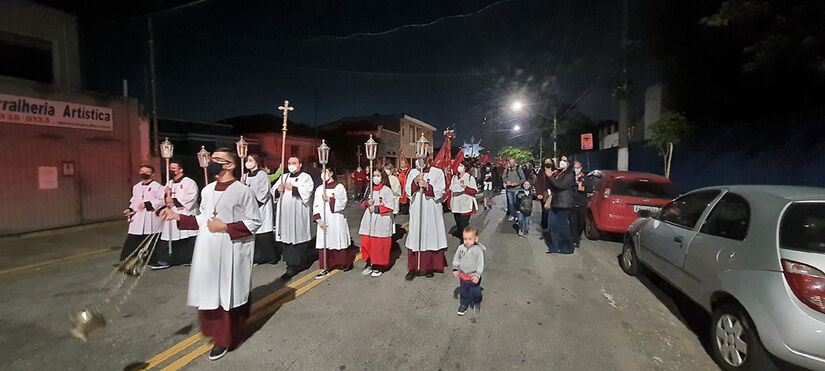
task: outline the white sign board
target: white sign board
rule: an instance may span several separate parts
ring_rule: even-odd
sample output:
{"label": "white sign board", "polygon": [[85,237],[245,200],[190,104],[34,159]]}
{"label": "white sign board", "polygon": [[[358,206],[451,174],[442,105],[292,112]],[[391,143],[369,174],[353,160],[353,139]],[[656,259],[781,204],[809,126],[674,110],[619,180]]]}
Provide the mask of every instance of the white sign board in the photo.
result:
{"label": "white sign board", "polygon": [[57,167],[39,166],[38,169],[38,189],[58,189],[58,171]]}
{"label": "white sign board", "polygon": [[26,97],[0,94],[0,122],[40,126],[48,126],[68,128],[107,131],[113,131],[113,116],[111,108],[84,105],[66,102],[38,99]]}

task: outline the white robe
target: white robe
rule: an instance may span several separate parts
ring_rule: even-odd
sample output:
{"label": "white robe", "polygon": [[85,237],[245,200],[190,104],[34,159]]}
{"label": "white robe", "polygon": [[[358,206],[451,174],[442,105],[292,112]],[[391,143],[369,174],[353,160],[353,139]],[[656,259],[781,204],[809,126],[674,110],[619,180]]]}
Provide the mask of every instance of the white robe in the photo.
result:
{"label": "white robe", "polygon": [[[422,190],[413,194],[412,185],[420,171],[416,169],[411,170],[406,182],[405,189],[411,200],[409,211],[410,218],[409,231],[404,245],[413,252],[424,251],[437,251],[448,247],[444,223],[441,199],[445,193],[446,185],[443,170],[431,166],[428,173],[424,173],[424,178],[433,188],[434,197],[426,196]],[[419,250],[419,231],[423,220],[422,242]]]}
{"label": "white robe", "polygon": [[[475,178],[466,173],[460,178],[458,174],[454,175],[451,181],[450,189],[452,193],[450,201],[450,206],[452,213],[462,214],[471,212],[478,209],[476,197],[475,196],[464,193],[465,186],[478,191],[478,189]],[[460,185],[462,180],[464,181],[464,186]]]}
{"label": "white robe", "polygon": [[272,196],[269,191],[270,189],[270,183],[268,175],[263,170],[257,170],[254,176],[248,176],[245,183],[254,193],[259,206],[259,210],[261,215],[261,226],[255,234],[261,234],[271,232],[273,231],[273,216],[274,214],[272,200]]}
{"label": "white robe", "polygon": [[400,181],[396,175],[390,175],[389,178],[390,183],[390,187],[395,197],[395,203],[393,209],[393,215],[397,215],[399,211],[400,202],[399,201],[401,197],[402,189],[403,185],[400,184]]}
{"label": "white robe", "polygon": [[[194,215],[198,192],[198,187],[195,181],[188,177],[183,177],[180,181],[176,183],[170,180],[167,184],[166,188],[170,189],[170,197],[177,199],[179,203],[183,205],[182,207],[174,207],[175,212],[184,215]],[[175,222],[169,221],[162,227],[161,240],[165,241],[169,241],[171,232],[171,241],[176,241],[187,238],[192,237],[197,235],[198,231],[190,230],[180,230]]]}
{"label": "white robe", "polygon": [[145,185],[141,182],[139,182],[133,186],[131,199],[129,208],[136,212],[131,219],[128,229],[128,234],[139,235],[146,235],[160,232],[159,228],[162,222],[155,212],[145,209],[140,209],[140,205],[150,202],[155,211],[165,204],[163,197],[164,195],[163,187],[157,181],[152,181]]}
{"label": "white robe", "polygon": [[254,235],[232,240],[228,232],[210,232],[207,225],[208,220],[212,217],[213,211],[217,211],[217,218],[228,224],[241,221],[253,235],[261,225],[260,214],[255,196],[249,188],[236,181],[224,191],[215,191],[216,182],[209,183],[202,191],[200,213],[197,217],[199,231],[195,244],[191,267],[187,305],[196,307],[200,310],[210,310],[220,308],[227,311],[245,304],[249,298],[255,239]]}
{"label": "white robe", "polygon": [[[316,235],[316,249],[323,249],[324,247],[331,250],[343,250],[350,246],[351,238],[347,220],[342,213],[346,206],[347,200],[347,193],[345,187],[339,183],[332,189],[326,189],[326,185],[319,186],[315,191],[313,207],[313,215],[319,215],[320,219],[317,220]],[[333,197],[335,201],[333,206],[334,210],[330,208],[329,199]],[[326,233],[320,226],[325,224],[328,225]],[[324,201],[321,196],[326,192],[328,200]],[[327,242],[325,246],[324,241],[325,237]]]}
{"label": "white robe", "polygon": [[[394,233],[394,225],[392,213],[386,214],[378,214],[366,209],[363,214],[358,234],[381,238],[391,237]],[[380,191],[370,191],[370,195],[368,199],[374,200],[374,206],[383,206],[393,210],[396,204],[397,199],[394,194],[391,188],[383,185]]]}
{"label": "white robe", "polygon": [[[310,199],[314,188],[314,184],[310,175],[304,172],[300,172],[295,178],[288,173],[280,177],[273,186],[271,191],[273,195],[276,205],[275,218],[275,233],[276,241],[291,244],[295,244],[307,242],[311,239],[310,224]],[[284,193],[278,197],[274,197],[279,185],[289,183],[298,189],[299,197],[295,197],[291,191],[284,189]]]}

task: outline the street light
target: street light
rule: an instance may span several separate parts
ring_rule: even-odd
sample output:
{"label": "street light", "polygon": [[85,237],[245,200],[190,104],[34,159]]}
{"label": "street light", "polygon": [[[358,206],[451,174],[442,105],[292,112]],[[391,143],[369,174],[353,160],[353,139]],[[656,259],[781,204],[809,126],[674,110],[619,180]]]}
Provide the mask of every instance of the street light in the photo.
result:
{"label": "street light", "polygon": [[204,185],[207,185],[209,182],[207,168],[211,159],[210,152],[206,151],[203,145],[201,149],[197,154],[199,165],[203,168],[205,181]]}
{"label": "street light", "polygon": [[522,102],[520,101],[514,101],[511,105],[511,107],[510,107],[513,112],[520,112],[523,108],[524,106]]}
{"label": "street light", "polygon": [[515,131],[519,131],[521,129],[519,125],[515,125],[513,129]]}
{"label": "street light", "polygon": [[[551,120],[551,119],[529,108],[520,101],[516,100],[510,106],[511,111],[518,113],[525,110],[531,113],[544,119]],[[553,149],[554,157],[558,157],[557,148],[557,123],[556,110],[554,107],[552,120],[553,128],[552,132],[553,138]],[[539,147],[540,153],[540,157],[543,157],[543,135],[540,134],[540,142]],[[514,128],[517,132],[520,128],[517,124]]]}

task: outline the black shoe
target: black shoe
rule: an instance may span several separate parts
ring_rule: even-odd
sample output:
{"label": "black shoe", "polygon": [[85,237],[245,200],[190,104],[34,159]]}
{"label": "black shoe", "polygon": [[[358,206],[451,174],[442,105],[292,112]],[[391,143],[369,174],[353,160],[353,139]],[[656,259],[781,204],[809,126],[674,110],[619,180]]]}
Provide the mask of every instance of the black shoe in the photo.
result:
{"label": "black shoe", "polygon": [[286,281],[290,280],[294,275],[288,272],[285,272],[280,278],[281,280]]}
{"label": "black shoe", "polygon": [[415,277],[415,273],[413,272],[408,272],[405,276],[405,280],[408,281],[412,281]]}
{"label": "black shoe", "polygon": [[429,271],[426,273],[426,277],[429,278],[433,278],[434,276],[434,275],[433,271]]}
{"label": "black shoe", "polygon": [[228,350],[227,348],[220,347],[216,345],[212,348],[212,349],[209,355],[209,359],[213,361],[217,360],[223,357],[227,354]]}

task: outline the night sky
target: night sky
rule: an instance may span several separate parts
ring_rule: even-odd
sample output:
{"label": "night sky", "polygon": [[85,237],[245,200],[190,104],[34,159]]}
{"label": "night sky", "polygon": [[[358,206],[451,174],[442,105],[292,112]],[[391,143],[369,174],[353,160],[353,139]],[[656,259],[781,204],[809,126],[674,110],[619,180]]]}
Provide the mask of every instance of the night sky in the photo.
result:
{"label": "night sky", "polygon": [[616,119],[616,103],[611,94],[620,36],[620,1],[570,0],[345,1],[341,0],[207,1],[151,1],[126,7],[105,2],[40,2],[77,14],[80,27],[85,88],[120,95],[122,77],[130,81],[130,94],[148,105],[146,14],[153,14],[156,43],[159,116],[208,122],[238,115],[277,112],[277,106],[288,98],[296,108],[291,118],[311,125],[327,123],[342,117],[378,113],[406,113],[439,127],[455,126],[459,140],[482,136],[498,122],[518,122],[502,109],[516,95],[531,103],[538,103],[540,94],[557,96],[560,101],[575,102],[591,120]]}

